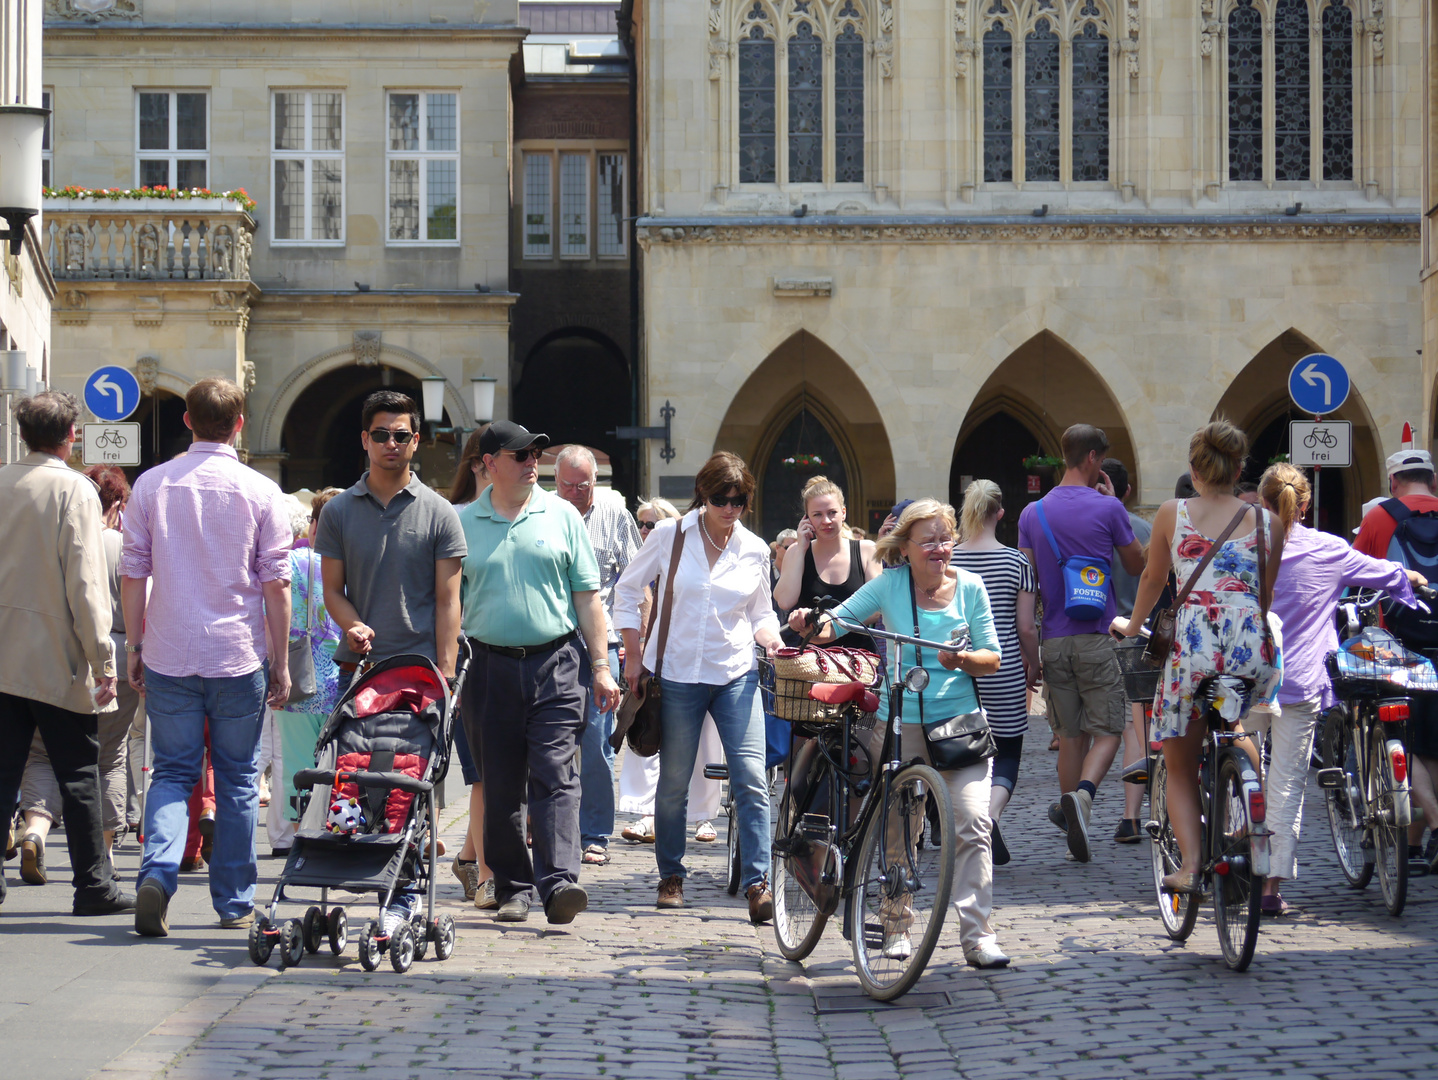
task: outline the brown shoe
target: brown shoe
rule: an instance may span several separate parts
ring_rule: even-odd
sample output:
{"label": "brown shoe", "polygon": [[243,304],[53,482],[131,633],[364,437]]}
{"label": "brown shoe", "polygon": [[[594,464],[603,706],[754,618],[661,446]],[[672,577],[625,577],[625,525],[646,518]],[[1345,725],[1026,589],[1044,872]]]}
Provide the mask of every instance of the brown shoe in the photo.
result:
{"label": "brown shoe", "polygon": [[659,886],[656,903],[656,907],[661,909],[680,908],[685,906],[683,895],[683,878],[677,875],[673,875],[662,880]]}
{"label": "brown shoe", "polygon": [[762,879],[749,887],[746,891],[751,922],[756,925],[771,921],[773,917],[773,900],[767,879]]}
{"label": "brown shoe", "polygon": [[204,872],[208,869],[207,864],[203,856],[198,855],[192,858],[188,857],[182,858],[178,871],[185,873],[197,872]]}

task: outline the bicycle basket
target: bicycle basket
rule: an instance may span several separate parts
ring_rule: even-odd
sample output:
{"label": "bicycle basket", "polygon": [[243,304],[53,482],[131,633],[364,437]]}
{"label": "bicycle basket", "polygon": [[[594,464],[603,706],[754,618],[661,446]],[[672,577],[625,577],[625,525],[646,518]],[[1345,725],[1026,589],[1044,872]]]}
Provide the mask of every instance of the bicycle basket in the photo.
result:
{"label": "bicycle basket", "polygon": [[[878,657],[859,650],[789,649],[780,650],[773,659],[760,657],[760,688],[766,709],[779,718],[800,724],[821,726],[837,722],[843,716],[844,706],[828,705],[809,698],[809,687],[817,683],[839,683],[861,681],[872,687],[878,682]],[[864,714],[868,727],[872,727],[874,714]],[[861,719],[855,727],[866,726]]]}
{"label": "bicycle basket", "polygon": [[1127,700],[1132,703],[1150,704],[1154,702],[1164,668],[1152,668],[1142,660],[1146,642],[1142,637],[1133,637],[1117,644],[1115,651],[1123,678]]}
{"label": "bicycle basket", "polygon": [[1396,688],[1406,694],[1425,693],[1438,693],[1438,673],[1427,658],[1407,648],[1387,630],[1368,626],[1359,634],[1343,643],[1337,652],[1327,655],[1327,666],[1335,692],[1344,697],[1368,695],[1391,694]]}

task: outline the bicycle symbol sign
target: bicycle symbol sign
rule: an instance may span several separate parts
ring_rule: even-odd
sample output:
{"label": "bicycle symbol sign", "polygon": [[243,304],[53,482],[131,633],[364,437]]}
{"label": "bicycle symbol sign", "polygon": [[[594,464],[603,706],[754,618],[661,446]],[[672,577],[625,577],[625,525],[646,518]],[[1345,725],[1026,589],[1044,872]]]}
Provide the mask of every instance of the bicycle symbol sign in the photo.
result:
{"label": "bicycle symbol sign", "polygon": [[90,423],[83,426],[83,460],[87,466],[99,464],[126,466],[139,466],[141,454],[141,425],[137,423]]}
{"label": "bicycle symbol sign", "polygon": [[1290,426],[1290,460],[1294,465],[1343,467],[1351,465],[1352,441],[1352,424],[1346,421],[1291,421]]}

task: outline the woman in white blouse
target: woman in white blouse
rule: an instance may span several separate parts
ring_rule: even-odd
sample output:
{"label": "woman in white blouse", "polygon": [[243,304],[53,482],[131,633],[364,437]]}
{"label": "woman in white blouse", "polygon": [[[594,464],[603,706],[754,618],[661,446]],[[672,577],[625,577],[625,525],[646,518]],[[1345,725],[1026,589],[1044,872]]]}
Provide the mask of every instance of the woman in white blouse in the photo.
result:
{"label": "woman in white blouse", "polygon": [[[755,489],[755,480],[739,456],[720,451],[697,473],[691,509],[679,521],[663,520],[615,585],[614,621],[625,642],[625,679],[634,690],[643,671],[659,670],[662,706],[662,755],[655,809],[655,847],[660,877],[657,907],[682,908],[688,789],[705,713],[712,715],[725,751],[740,840],[741,878],[753,923],[771,920],[773,904],[768,882],[770,847],[769,797],[765,773],[765,733],[753,646],[755,641],[772,655],[782,644],[772,604],[768,545],[739,522]],[[659,624],[677,527],[683,537],[662,664],[658,664]],[[655,624],[640,658],[640,608],[645,584],[659,580],[652,619]]]}

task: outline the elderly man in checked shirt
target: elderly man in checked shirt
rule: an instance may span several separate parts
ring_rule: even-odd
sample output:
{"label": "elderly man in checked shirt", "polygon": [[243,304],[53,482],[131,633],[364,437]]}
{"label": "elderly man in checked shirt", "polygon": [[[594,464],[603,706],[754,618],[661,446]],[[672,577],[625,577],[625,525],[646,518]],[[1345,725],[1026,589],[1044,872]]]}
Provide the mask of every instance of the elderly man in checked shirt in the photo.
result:
{"label": "elderly man in checked shirt", "polygon": [[[592,452],[582,445],[567,445],[558,452],[555,468],[557,493],[578,510],[586,525],[600,571],[599,596],[606,614],[610,671],[619,671],[619,639],[613,625],[613,586],[641,545],[637,523],[621,502],[596,499],[597,462]],[[615,727],[615,712],[601,712],[592,697],[587,706],[587,722],[581,742],[581,787],[580,830],[584,864],[603,865],[608,862],[607,846],[615,825],[614,774],[615,751],[609,742]]]}
{"label": "elderly man in checked shirt", "polygon": [[[145,695],[155,759],[144,822],[145,841],[136,900],[135,926],[141,936],[166,937],[168,901],[174,892],[187,829],[187,798],[200,774],[208,722],[216,792],[216,824],[209,878],[211,898],[223,929],[247,929],[252,923],[257,873],[255,835],[258,812],[257,763],[266,704],[282,706],[289,696],[288,639],[290,618],[289,553],[293,535],[279,486],[241,463],[233,444],[243,426],[244,392],[228,379],[205,379],[187,392],[185,422],[196,438],[185,455],[143,473],[135,483],[124,524],[124,547],[120,566],[129,682]],[[275,653],[267,659],[266,628]],[[147,600],[146,578],[153,583]]]}

